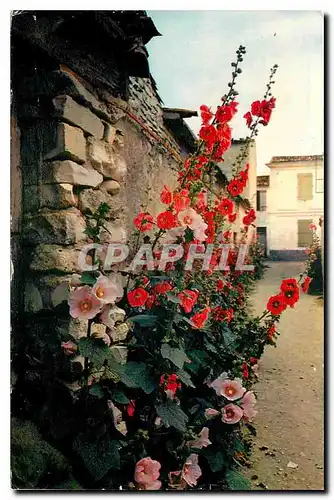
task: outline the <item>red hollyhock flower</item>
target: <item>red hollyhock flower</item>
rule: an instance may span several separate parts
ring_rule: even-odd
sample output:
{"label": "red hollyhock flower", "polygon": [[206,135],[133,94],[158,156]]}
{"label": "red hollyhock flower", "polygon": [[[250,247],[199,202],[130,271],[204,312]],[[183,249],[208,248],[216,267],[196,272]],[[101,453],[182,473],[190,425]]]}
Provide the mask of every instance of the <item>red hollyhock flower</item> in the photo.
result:
{"label": "red hollyhock flower", "polygon": [[250,357],[249,359],[249,363],[252,365],[257,364],[258,360],[258,359],[254,357]]}
{"label": "red hollyhock flower", "polygon": [[169,205],[172,203],[173,195],[172,191],[169,189],[167,185],[164,185],[164,189],[161,191],[160,196],[161,202],[165,204]]}
{"label": "red hollyhock flower", "polygon": [[197,313],[193,316],[190,319],[193,324],[193,327],[196,328],[200,329],[203,328],[204,325],[209,317],[210,309],[209,307],[204,308],[201,312]]}
{"label": "red hollyhock flower", "polygon": [[237,196],[241,194],[244,188],[244,187],[241,182],[235,179],[234,179],[232,180],[231,180],[227,187],[228,192],[233,196]]}
{"label": "red hollyhock flower", "polygon": [[168,210],[169,211],[161,212],[157,217],[157,225],[160,229],[164,229],[166,230],[171,229],[177,226],[178,224],[176,217],[172,212]]}
{"label": "red hollyhock flower", "polygon": [[254,101],[251,106],[251,111],[252,115],[257,116],[261,116],[261,103],[258,99],[257,101]]}
{"label": "red hollyhock flower", "polygon": [[149,213],[145,213],[141,212],[134,218],[133,222],[136,228],[142,232],[150,231],[153,227],[154,223],[154,219],[153,218]]}
{"label": "red hollyhock flower", "polygon": [[135,407],[136,401],[134,400],[130,400],[130,402],[127,406],[127,414],[130,418],[131,417],[134,415],[135,411]]}
{"label": "red hollyhock flower", "polygon": [[246,171],[241,171],[239,174],[238,178],[239,182],[243,184],[244,188],[247,184],[248,178],[248,172]]}
{"label": "red hollyhock flower", "polygon": [[232,232],[230,231],[225,231],[223,234],[224,239],[226,240],[230,240],[232,237]]}
{"label": "red hollyhock flower", "polygon": [[223,124],[218,124],[217,129],[217,138],[220,142],[219,146],[220,154],[222,155],[230,146],[232,138],[232,132],[230,126],[226,123],[221,123]]}
{"label": "red hollyhock flower", "polygon": [[243,378],[247,380],[249,377],[249,371],[248,366],[246,362],[243,362],[241,367],[243,374]]}
{"label": "red hollyhock flower", "polygon": [[251,211],[246,212],[247,215],[243,217],[243,223],[248,226],[249,225],[253,223],[256,219],[256,214],[254,210],[254,209],[249,210]]}
{"label": "red hollyhock flower", "polygon": [[182,189],[179,193],[174,193],[174,197],[173,208],[178,212],[186,210],[189,206],[190,204],[189,191],[186,189]]}
{"label": "red hollyhock flower", "polygon": [[173,286],[167,281],[163,281],[154,286],[153,290],[152,288],[152,293],[155,295],[165,295],[165,294],[173,289]]}
{"label": "red hollyhock flower", "polygon": [[263,100],[261,103],[261,111],[259,117],[260,115],[262,119],[260,122],[261,124],[266,125],[269,123],[272,111],[275,107],[275,103],[276,99],[272,97],[269,101]]}
{"label": "red hollyhock flower", "polygon": [[201,105],[200,107],[201,117],[203,125],[208,125],[213,116],[213,114],[208,106],[204,105]]}
{"label": "red hollyhock flower", "polygon": [[281,314],[283,310],[285,310],[287,306],[284,295],[281,294],[270,297],[268,301],[267,306],[268,311],[272,313],[273,315],[277,315]]}
{"label": "red hollyhock flower", "polygon": [[251,127],[250,126],[252,122],[253,118],[250,112],[248,112],[242,117],[246,119],[246,123],[247,127]]}
{"label": "red hollyhock flower", "polygon": [[234,204],[233,203],[230,199],[226,198],[222,199],[224,200],[221,200],[217,208],[221,215],[227,215],[232,214],[234,208]]}
{"label": "red hollyhock flower", "polygon": [[165,391],[168,390],[172,392],[174,396],[175,396],[177,389],[181,388],[181,384],[182,383],[178,382],[178,378],[176,374],[170,374],[172,375],[164,374],[160,376],[160,387],[162,387]]}
{"label": "red hollyhock flower", "polygon": [[309,288],[310,283],[312,280],[313,279],[308,276],[307,275],[301,285],[302,291],[305,293],[307,293]]}
{"label": "red hollyhock flower", "polygon": [[205,142],[208,143],[212,144],[216,142],[217,140],[217,133],[216,128],[212,125],[203,125],[200,130],[199,133],[200,138]]}
{"label": "red hollyhock flower", "polygon": [[299,299],[299,289],[291,289],[289,290],[285,290],[281,293],[284,295],[285,299],[285,303],[291,307],[294,307],[294,305]]}
{"label": "red hollyhock flower", "polygon": [[180,299],[180,304],[186,313],[190,313],[197,301],[198,297],[198,292],[191,290],[183,290],[185,291],[179,293],[178,296]]}
{"label": "red hollyhock flower", "polygon": [[296,279],[294,278],[289,278],[283,280],[280,287],[281,291],[283,292],[287,290],[291,290],[293,291],[298,290],[298,284]]}
{"label": "red hollyhock flower", "polygon": [[238,103],[237,103],[233,101],[231,104],[227,105],[218,106],[215,116],[218,123],[225,123],[230,121],[236,113],[237,111],[236,107],[238,106]]}
{"label": "red hollyhock flower", "polygon": [[145,308],[148,310],[150,310],[153,306],[155,302],[156,297],[153,295],[149,295],[149,296],[146,301],[145,304]]}
{"label": "red hollyhock flower", "polygon": [[135,289],[129,292],[128,291],[127,298],[130,305],[130,306],[135,307],[142,307],[145,303],[149,295],[147,291],[144,289],[140,287],[139,287]]}
{"label": "red hollyhock flower", "polygon": [[235,222],[237,215],[237,213],[233,213],[235,214],[229,214],[228,217],[229,222],[231,223]]}

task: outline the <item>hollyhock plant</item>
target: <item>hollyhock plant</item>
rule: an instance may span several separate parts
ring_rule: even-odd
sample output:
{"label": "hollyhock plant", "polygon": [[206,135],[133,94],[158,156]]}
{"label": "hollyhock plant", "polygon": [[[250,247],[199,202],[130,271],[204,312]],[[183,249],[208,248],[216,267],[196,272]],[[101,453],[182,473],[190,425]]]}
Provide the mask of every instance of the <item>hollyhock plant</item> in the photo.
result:
{"label": "hollyhock plant", "polygon": [[154,490],[159,490],[161,487],[161,483],[158,479],[160,475],[160,471],[161,465],[157,460],[153,460],[149,457],[145,457],[147,458],[143,458],[137,462],[135,469],[134,479],[137,484],[137,489]]}
{"label": "hollyhock plant", "polygon": [[253,391],[248,391],[243,397],[241,404],[244,413],[244,417],[249,421],[253,421],[251,420],[256,416],[257,412],[254,408],[255,402],[256,404],[256,399],[254,394]]}
{"label": "hollyhock plant", "polygon": [[[267,90],[252,108],[249,133],[228,175],[222,175],[220,164],[227,160],[232,141],[231,121],[241,111],[236,101],[236,83],[245,51],[241,45],[238,50],[227,92],[215,109],[202,105],[200,110],[202,123],[193,154],[184,160],[178,157],[178,171],[168,185],[162,182],[157,192],[163,209],[141,208],[133,216],[134,236],[131,240],[131,253],[144,261],[141,244],[150,245],[153,265],[139,266],[139,271],[125,262],[115,271],[122,284],[121,294],[112,287],[113,280],[93,253],[91,261],[99,270],[82,272],[75,287],[70,284],[68,302],[72,316],[89,321],[75,322],[74,335],[59,339],[59,347],[63,353],[83,357],[85,362],[73,365],[69,359],[59,356],[66,366],[59,370],[56,363],[52,363],[52,377],[46,377],[49,385],[66,377],[77,384],[77,391],[63,409],[60,401],[52,401],[53,407],[60,410],[49,440],[62,449],[67,442],[65,454],[71,465],[79,462],[81,467],[73,467],[74,479],[98,489],[136,490],[223,490],[235,488],[235,479],[240,474],[236,449],[246,443],[250,427],[248,423],[255,415],[252,384],[256,382],[255,370],[266,345],[276,343],[276,326],[280,315],[294,299],[299,288],[286,286],[269,298],[267,308],[260,317],[250,312],[250,296],[257,278],[253,272],[242,272],[237,267],[240,244],[252,242],[248,226],[255,223],[256,214],[251,201],[244,197],[253,170],[247,162],[249,148],[262,123],[270,120],[275,104],[271,97],[272,78],[276,70],[272,69]],[[101,244],[100,231],[105,230],[108,206],[101,204],[97,211],[89,215],[95,222],[94,231],[86,230],[90,242]],[[247,264],[262,265],[266,257],[255,251],[244,258]],[[60,393],[58,384],[55,391],[49,390],[43,402]],[[222,244],[233,239],[233,244],[225,256]],[[75,425],[63,426],[70,415],[75,415]],[[34,422],[48,414],[44,406]],[[169,145],[164,142],[160,146],[172,153]],[[217,463],[223,466],[217,472]],[[246,213],[239,207],[247,207]]]}
{"label": "hollyhock plant", "polygon": [[209,428],[207,427],[203,427],[197,439],[190,441],[187,443],[189,447],[201,449],[206,447],[212,444],[210,440],[209,439]]}
{"label": "hollyhock plant", "polygon": [[192,324],[194,328],[202,329],[205,325],[205,324],[208,319],[210,311],[210,308],[208,307],[207,307],[201,311],[197,313],[190,318]]}
{"label": "hollyhock plant", "polygon": [[140,287],[139,287],[135,289],[129,292],[128,291],[127,297],[129,304],[133,307],[142,307],[146,304],[145,303],[149,296],[149,293],[144,288]]}
{"label": "hollyhock plant", "polygon": [[223,407],[222,412],[222,419],[224,423],[229,424],[234,424],[240,421],[243,416],[244,412],[243,411],[240,407],[236,405],[231,403]]}
{"label": "hollyhock plant", "polygon": [[123,294],[123,289],[118,285],[105,276],[100,276],[97,280],[93,288],[92,287],[92,292],[101,302],[106,303],[113,303],[122,298]]}
{"label": "hollyhock plant", "polygon": [[198,464],[198,455],[196,454],[191,454],[187,459],[183,467],[181,476],[184,481],[191,487],[196,486],[198,479],[202,476],[202,472]]}
{"label": "hollyhock plant", "polygon": [[286,308],[287,307],[286,300],[283,294],[281,294],[270,297],[268,301],[267,306],[268,311],[272,313],[274,315],[278,315],[282,313]]}
{"label": "hollyhock plant", "polygon": [[68,302],[70,309],[70,315],[74,318],[80,318],[91,319],[95,317],[101,310],[103,305],[102,301],[95,296],[92,292],[92,289],[88,286],[82,286],[84,287],[77,288],[71,291],[69,297]]}
{"label": "hollyhock plant", "polygon": [[139,231],[144,232],[151,231],[154,225],[154,220],[152,216],[148,213],[145,213],[141,212],[135,217],[133,221],[135,226]]}

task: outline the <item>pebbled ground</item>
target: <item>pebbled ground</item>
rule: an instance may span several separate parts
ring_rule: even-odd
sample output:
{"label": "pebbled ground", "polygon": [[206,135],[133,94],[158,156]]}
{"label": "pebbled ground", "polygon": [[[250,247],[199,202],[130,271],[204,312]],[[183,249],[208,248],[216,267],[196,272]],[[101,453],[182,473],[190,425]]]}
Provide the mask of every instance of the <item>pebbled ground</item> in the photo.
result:
{"label": "pebbled ground", "polygon": [[[324,490],[324,411],[323,400],[324,392],[323,377],[324,373],[323,362],[324,337],[323,330],[323,301],[318,297],[302,294],[294,309],[289,308],[283,313],[279,328],[281,334],[275,347],[268,346],[259,364],[259,382],[253,387],[257,397],[257,413],[255,425],[257,430],[257,436],[254,440],[252,460],[252,468],[245,472],[251,481],[254,490]],[[293,262],[270,262],[266,275],[259,283],[253,302],[256,313],[262,313],[270,295],[277,293],[282,279],[288,277],[297,277],[303,269],[303,263]],[[289,462],[297,464],[297,468],[288,467]]]}

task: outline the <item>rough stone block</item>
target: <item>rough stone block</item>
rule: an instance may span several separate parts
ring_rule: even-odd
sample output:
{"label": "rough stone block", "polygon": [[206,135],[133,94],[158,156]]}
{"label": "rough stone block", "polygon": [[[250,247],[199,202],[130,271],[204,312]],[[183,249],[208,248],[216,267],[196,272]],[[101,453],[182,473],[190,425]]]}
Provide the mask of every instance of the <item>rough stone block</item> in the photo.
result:
{"label": "rough stone block", "polygon": [[118,219],[112,222],[106,222],[105,225],[106,229],[101,231],[100,238],[101,243],[127,243],[127,233],[126,229],[122,225],[122,221]]}
{"label": "rough stone block", "polygon": [[90,137],[88,140],[88,156],[93,167],[105,178],[115,180],[119,182],[124,180],[127,171],[127,167],[124,158],[118,153],[108,144],[104,141],[97,141]]}
{"label": "rough stone block", "polygon": [[55,306],[53,302],[52,296],[57,287],[63,283],[71,283],[74,275],[63,276],[47,274],[43,276],[31,276],[27,281],[25,285],[24,299],[26,312],[37,312],[43,310],[53,310]]}
{"label": "rough stone block", "polygon": [[67,208],[78,205],[78,197],[73,194],[73,184],[61,183],[63,184],[47,184],[35,186],[26,186],[24,189],[24,212],[33,212],[41,208],[48,208],[52,209]]}
{"label": "rough stone block", "polygon": [[[72,273],[76,273],[83,272],[79,264],[79,259],[81,248],[77,247],[64,247],[56,245],[46,244],[39,244],[34,250],[31,257],[30,268],[32,271],[43,272],[51,272],[55,271],[65,273],[63,274]],[[91,259],[87,256],[86,262],[91,265]]]}
{"label": "rough stone block", "polygon": [[119,213],[122,208],[122,202],[118,196],[112,196],[105,190],[100,188],[96,190],[90,189],[85,189],[80,193],[79,198],[79,209],[84,213],[90,212],[88,211],[95,212],[102,202],[108,204],[111,210],[109,212],[106,217],[107,221],[111,217],[112,217]]}
{"label": "rough stone block", "polygon": [[75,340],[79,340],[79,339],[87,336],[88,324],[88,320],[80,318],[72,318],[70,317],[65,319],[61,318],[55,326],[56,333],[58,333],[62,338],[67,339],[70,334]]}
{"label": "rough stone block", "polygon": [[100,188],[106,190],[109,194],[113,195],[117,195],[120,191],[121,187],[119,183],[117,181],[111,180],[107,180],[109,181],[105,181],[101,184]]}
{"label": "rough stone block", "polygon": [[95,187],[102,183],[104,177],[100,174],[88,164],[82,166],[70,160],[62,161],[48,162],[43,164],[42,175],[42,182],[49,183],[53,183],[70,184],[84,186]]}
{"label": "rough stone block", "polygon": [[69,96],[60,96],[53,99],[53,102],[55,110],[55,116],[65,121],[69,122],[75,126],[80,128],[87,134],[94,136],[98,139],[102,139],[104,134],[104,126],[100,119],[89,110],[75,101]]}
{"label": "rough stone block", "polygon": [[117,132],[116,128],[111,125],[107,123],[104,123],[104,128],[105,126],[104,133],[104,138],[103,136],[104,141],[105,141],[111,145],[114,141],[116,136],[116,132]]}
{"label": "rough stone block", "polygon": [[56,244],[70,245],[87,239],[84,230],[86,226],[85,222],[79,210],[72,208],[67,210],[55,211],[44,211],[34,215],[28,215],[25,219],[23,233],[23,238],[27,243],[36,245],[41,243]]}
{"label": "rough stone block", "polygon": [[61,159],[68,159],[83,163],[86,161],[86,141],[83,133],[81,129],[72,126],[65,123],[59,123],[57,127],[57,139],[55,147],[49,151],[44,156],[44,160]]}

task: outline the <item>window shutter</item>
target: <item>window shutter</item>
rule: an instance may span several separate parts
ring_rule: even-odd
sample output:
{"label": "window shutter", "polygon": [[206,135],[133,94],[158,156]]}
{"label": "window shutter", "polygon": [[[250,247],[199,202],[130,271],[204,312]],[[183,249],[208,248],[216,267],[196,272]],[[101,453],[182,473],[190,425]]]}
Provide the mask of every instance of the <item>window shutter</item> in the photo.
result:
{"label": "window shutter", "polygon": [[312,232],[310,228],[309,227],[312,222],[313,224],[313,220],[298,220],[298,247],[309,247],[312,243]]}
{"label": "window shutter", "polygon": [[298,190],[297,196],[298,200],[311,200],[313,197],[313,174],[309,173],[305,174],[298,174],[297,178]]}

